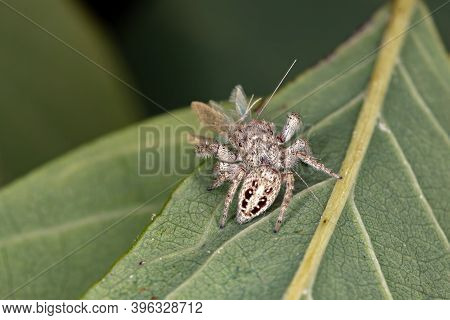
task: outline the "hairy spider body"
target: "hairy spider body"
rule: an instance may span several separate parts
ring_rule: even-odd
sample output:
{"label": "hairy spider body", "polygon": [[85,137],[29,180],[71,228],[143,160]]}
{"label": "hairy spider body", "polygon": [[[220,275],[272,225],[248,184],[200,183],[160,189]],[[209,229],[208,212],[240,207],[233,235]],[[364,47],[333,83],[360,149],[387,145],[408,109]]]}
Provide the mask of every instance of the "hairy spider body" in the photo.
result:
{"label": "hairy spider body", "polygon": [[287,186],[274,231],[278,232],[293,194],[294,182],[293,168],[301,161],[336,178],[342,178],[314,158],[308,143],[305,139],[299,138],[289,145],[285,146],[290,140],[303,126],[299,114],[293,112],[288,115],[285,125],[279,134],[276,133],[275,125],[267,121],[255,119],[248,119],[252,105],[248,104],[243,90],[240,86],[236,86],[232,93],[230,100],[235,103],[239,118],[235,120],[225,114],[218,104],[213,102],[209,105],[199,102],[193,102],[192,107],[202,123],[212,128],[224,138],[228,143],[222,144],[212,139],[196,137],[196,153],[202,157],[215,157],[218,161],[213,168],[215,178],[208,191],[218,187],[227,181],[231,182],[225,201],[220,227],[224,227],[233,198],[240,184],[242,184],[239,194],[236,218],[238,223],[245,223],[262,214],[270,207],[276,198],[283,183]]}

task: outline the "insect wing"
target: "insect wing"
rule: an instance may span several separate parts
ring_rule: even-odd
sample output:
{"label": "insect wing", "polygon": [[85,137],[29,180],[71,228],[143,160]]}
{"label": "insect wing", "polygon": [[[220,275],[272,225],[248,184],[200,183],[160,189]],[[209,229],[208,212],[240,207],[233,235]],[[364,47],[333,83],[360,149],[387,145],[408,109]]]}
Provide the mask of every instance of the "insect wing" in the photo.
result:
{"label": "insect wing", "polygon": [[230,127],[234,124],[229,117],[222,111],[216,108],[201,102],[192,102],[191,107],[197,115],[202,125],[213,130],[222,135],[226,135]]}
{"label": "insect wing", "polygon": [[240,116],[244,116],[246,114],[248,106],[247,98],[243,89],[241,85],[236,85],[232,91],[230,95],[229,101],[235,104],[236,108],[236,110]]}
{"label": "insect wing", "polygon": [[217,102],[213,100],[209,100],[208,104],[209,104],[210,108],[211,107],[220,113],[224,114],[225,116],[225,111],[223,107]]}
{"label": "insect wing", "polygon": [[216,142],[211,138],[206,137],[194,134],[188,133],[186,138],[188,143],[196,145],[201,144],[212,144]]}

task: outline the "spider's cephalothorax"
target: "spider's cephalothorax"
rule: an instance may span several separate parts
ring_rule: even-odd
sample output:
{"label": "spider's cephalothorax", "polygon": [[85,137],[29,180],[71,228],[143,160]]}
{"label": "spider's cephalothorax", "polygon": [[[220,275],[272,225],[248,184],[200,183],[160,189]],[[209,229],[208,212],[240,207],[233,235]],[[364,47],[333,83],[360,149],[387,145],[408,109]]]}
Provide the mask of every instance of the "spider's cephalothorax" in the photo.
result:
{"label": "spider's cephalothorax", "polygon": [[235,117],[228,116],[218,104],[212,101],[208,105],[200,102],[193,102],[192,107],[202,123],[216,131],[227,142],[221,143],[212,139],[195,136],[196,150],[197,154],[202,157],[214,157],[218,160],[214,167],[215,179],[209,189],[213,189],[221,185],[226,181],[230,181],[231,185],[226,196],[223,214],[219,227],[224,227],[230,205],[239,186],[243,182],[239,193],[238,208],[236,216],[238,223],[244,223],[263,213],[272,205],[280,190],[282,183],[286,183],[286,190],[274,231],[278,232],[282,222],[287,208],[292,197],[294,185],[294,178],[293,169],[299,160],[335,178],[342,178],[313,157],[306,139],[299,138],[287,145],[296,132],[303,126],[300,117],[297,113],[290,113],[284,126],[280,133],[276,133],[275,124],[262,120],[250,119],[250,111],[254,104],[248,103],[241,86],[236,86],[231,95],[230,100],[236,104],[237,113]]}

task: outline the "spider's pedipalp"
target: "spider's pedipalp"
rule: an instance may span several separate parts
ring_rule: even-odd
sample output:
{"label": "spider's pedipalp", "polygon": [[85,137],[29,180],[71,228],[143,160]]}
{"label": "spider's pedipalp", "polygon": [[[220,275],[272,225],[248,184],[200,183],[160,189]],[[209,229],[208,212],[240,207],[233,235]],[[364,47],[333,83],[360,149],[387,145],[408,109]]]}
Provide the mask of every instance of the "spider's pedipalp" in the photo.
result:
{"label": "spider's pedipalp", "polygon": [[223,145],[219,144],[216,156],[219,161],[227,162],[228,163],[232,163],[238,161],[238,155],[237,155],[227,147]]}
{"label": "spider's pedipalp", "polygon": [[302,123],[301,119],[298,113],[294,112],[293,112],[288,115],[288,116],[285,124],[281,132],[278,136],[278,141],[279,139],[280,143],[284,143],[288,141],[293,137],[295,133],[301,129],[303,124]]}

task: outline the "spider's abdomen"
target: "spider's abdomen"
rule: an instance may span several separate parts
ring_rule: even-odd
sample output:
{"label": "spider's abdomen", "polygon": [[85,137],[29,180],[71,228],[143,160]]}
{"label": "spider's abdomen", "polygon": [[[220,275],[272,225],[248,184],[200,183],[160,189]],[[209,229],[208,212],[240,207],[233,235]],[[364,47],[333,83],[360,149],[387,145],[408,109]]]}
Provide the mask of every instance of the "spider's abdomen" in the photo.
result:
{"label": "spider's abdomen", "polygon": [[281,174],[273,168],[269,166],[260,166],[249,173],[245,179],[239,194],[237,218],[238,223],[243,223],[247,222],[266,211],[273,203],[280,189],[281,183]]}

